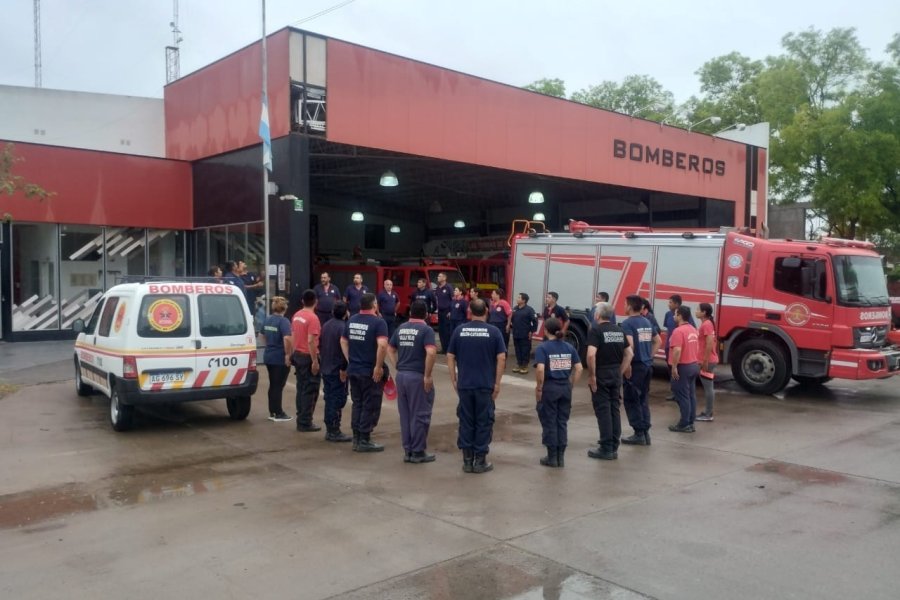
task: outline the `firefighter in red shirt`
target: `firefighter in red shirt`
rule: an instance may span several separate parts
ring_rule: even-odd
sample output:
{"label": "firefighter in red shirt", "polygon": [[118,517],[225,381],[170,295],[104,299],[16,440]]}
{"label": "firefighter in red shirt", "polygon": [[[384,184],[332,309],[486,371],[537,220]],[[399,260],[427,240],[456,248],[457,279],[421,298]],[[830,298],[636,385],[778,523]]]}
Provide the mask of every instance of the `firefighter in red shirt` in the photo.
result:
{"label": "firefighter in red shirt", "polygon": [[674,316],[676,327],[672,333],[669,348],[669,362],[671,373],[671,388],[680,409],[680,419],[677,424],[669,426],[670,431],[686,433],[693,433],[697,401],[696,394],[696,381],[700,371],[699,358],[699,336],[695,327],[690,323],[691,313],[688,307],[683,305],[676,308]]}

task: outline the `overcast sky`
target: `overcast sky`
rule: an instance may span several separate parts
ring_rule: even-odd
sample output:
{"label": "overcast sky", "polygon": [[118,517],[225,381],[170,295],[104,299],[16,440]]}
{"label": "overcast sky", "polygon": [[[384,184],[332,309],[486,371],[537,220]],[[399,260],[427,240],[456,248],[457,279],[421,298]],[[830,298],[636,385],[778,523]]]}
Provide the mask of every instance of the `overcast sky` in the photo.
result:
{"label": "overcast sky", "polygon": [[[734,51],[759,59],[781,52],[781,36],[811,27],[826,30],[836,27],[856,27],[858,38],[873,59],[883,60],[885,47],[900,28],[900,4],[886,0],[788,0],[733,3],[726,0],[645,0],[641,2],[502,0],[357,0],[333,12],[300,25],[304,29],[513,85],[523,85],[546,76],[564,79],[568,93],[605,80],[620,81],[630,73],[654,76],[681,101],[699,92],[695,71],[708,59]],[[41,0],[43,87],[142,96],[161,97],[165,76],[164,46],[171,44],[172,0]],[[260,0],[180,0],[181,72],[185,75],[259,38],[261,31]],[[0,38],[0,84],[30,86],[34,84],[33,0],[0,0],[3,34]],[[342,2],[338,0],[267,0],[267,29],[270,33]]]}

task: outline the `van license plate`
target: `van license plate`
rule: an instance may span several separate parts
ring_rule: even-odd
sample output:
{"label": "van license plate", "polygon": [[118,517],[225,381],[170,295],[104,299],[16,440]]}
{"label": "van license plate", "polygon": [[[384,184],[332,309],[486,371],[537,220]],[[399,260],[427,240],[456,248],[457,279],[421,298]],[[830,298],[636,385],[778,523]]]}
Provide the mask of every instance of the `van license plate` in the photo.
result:
{"label": "van license plate", "polygon": [[174,372],[152,373],[149,376],[149,384],[180,382],[185,380],[185,374],[184,370],[179,372]]}

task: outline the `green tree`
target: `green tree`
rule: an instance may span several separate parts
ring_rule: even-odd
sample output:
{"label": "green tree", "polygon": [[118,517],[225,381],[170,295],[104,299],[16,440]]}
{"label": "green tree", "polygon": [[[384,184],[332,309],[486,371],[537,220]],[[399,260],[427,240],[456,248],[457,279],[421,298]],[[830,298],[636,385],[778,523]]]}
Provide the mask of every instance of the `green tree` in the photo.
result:
{"label": "green tree", "polygon": [[[0,153],[0,195],[12,196],[21,193],[27,198],[32,199],[44,200],[54,195],[35,184],[26,182],[22,176],[14,174],[13,170],[16,163],[21,162],[22,158],[15,155],[13,144],[7,142]],[[13,217],[8,211],[2,214],[3,220],[9,220]]]}
{"label": "green tree", "polygon": [[647,75],[629,75],[620,83],[612,81],[604,81],[599,84],[573,93],[571,100],[596,107],[653,120],[660,120],[675,112],[674,95],[663,87],[656,79]]}
{"label": "green tree", "polygon": [[566,96],[565,84],[563,80],[556,78],[551,79],[547,78],[543,78],[522,87],[532,91],[547,95],[561,98],[565,98]]}
{"label": "green tree", "polygon": [[750,124],[762,121],[762,113],[759,103],[757,84],[759,76],[766,67],[762,61],[753,60],[736,52],[714,58],[704,64],[696,73],[699,77],[701,97],[697,99],[691,121],[696,122],[710,116],[718,116],[721,120],[721,128],[741,123]]}

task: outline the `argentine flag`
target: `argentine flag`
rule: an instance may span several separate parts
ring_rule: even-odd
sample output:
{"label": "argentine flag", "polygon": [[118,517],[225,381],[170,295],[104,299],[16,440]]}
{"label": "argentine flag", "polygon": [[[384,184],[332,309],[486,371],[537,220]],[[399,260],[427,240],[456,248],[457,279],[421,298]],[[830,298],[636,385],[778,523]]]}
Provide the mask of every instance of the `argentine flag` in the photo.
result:
{"label": "argentine flag", "polygon": [[258,135],[263,141],[263,164],[270,173],[272,172],[272,154],[269,121],[269,116],[267,99],[267,95],[263,93],[262,98],[261,116]]}

